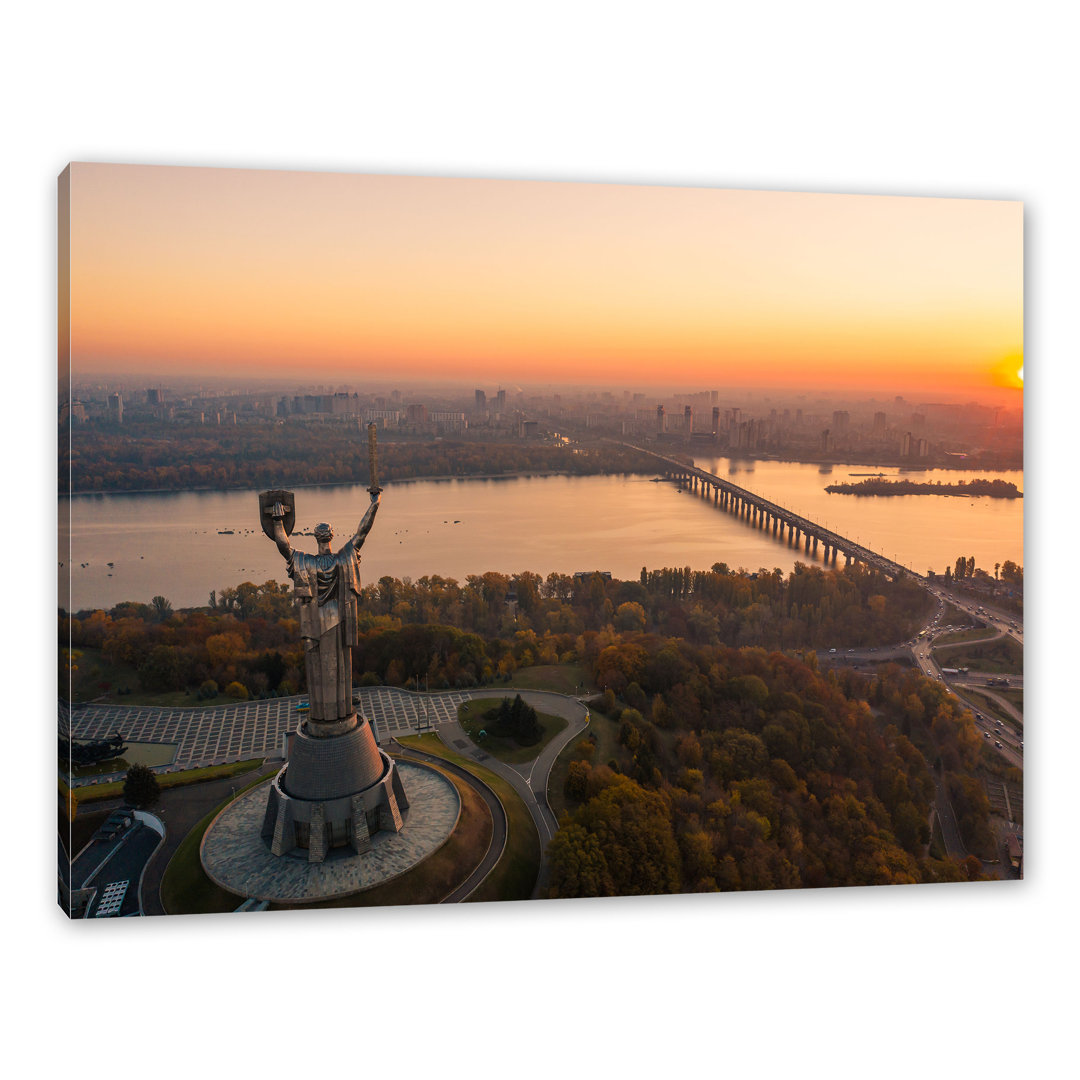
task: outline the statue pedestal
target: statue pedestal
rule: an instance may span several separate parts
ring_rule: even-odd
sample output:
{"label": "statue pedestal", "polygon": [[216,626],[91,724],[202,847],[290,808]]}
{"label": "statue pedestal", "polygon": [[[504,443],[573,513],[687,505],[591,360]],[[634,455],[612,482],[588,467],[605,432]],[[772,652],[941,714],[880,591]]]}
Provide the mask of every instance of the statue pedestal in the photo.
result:
{"label": "statue pedestal", "polygon": [[403,824],[401,812],[409,805],[394,761],[376,745],[370,720],[355,715],[333,724],[303,722],[295,734],[288,760],[271,783],[261,833],[274,855],[306,852],[309,862],[321,862],[333,848],[347,847],[358,853],[370,847],[370,836],[381,829],[400,831]]}

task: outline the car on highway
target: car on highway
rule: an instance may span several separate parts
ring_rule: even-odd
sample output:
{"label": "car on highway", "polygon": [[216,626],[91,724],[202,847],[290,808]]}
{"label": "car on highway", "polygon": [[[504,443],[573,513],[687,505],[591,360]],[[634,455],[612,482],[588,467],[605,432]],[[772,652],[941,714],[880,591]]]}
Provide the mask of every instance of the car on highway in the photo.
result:
{"label": "car on highway", "polygon": [[994,744],[996,748],[1002,748],[1002,743],[999,741],[995,740],[995,744]]}

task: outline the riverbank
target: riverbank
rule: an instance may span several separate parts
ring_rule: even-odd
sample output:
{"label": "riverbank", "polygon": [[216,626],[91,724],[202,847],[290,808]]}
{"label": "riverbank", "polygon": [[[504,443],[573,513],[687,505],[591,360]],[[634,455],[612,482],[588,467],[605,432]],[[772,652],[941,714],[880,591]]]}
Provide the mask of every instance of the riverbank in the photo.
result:
{"label": "riverbank", "polygon": [[[479,480],[505,480],[559,477],[621,476],[651,478],[653,471],[643,472],[630,472],[614,470],[601,470],[594,472],[574,472],[567,470],[521,470],[502,473],[435,475],[383,480],[383,487],[402,486],[416,483]],[[82,498],[112,496],[134,496],[208,494],[231,494],[255,490],[243,485],[234,487],[207,486],[164,488],[124,489],[103,489],[70,493],[59,493],[58,498]],[[289,490],[301,491],[360,486],[364,485],[364,480],[341,480],[315,483],[293,483]]]}
{"label": "riverbank", "polygon": [[952,472],[1018,472],[1023,470],[1022,459],[1012,461],[980,462],[969,459],[955,463],[950,460],[921,459],[917,462],[905,461],[868,461],[865,457],[851,458],[835,458],[810,455],[780,454],[750,454],[717,447],[715,454],[705,454],[699,448],[695,454],[691,455],[676,450],[673,456],[697,459],[722,458],[737,462],[759,462],[839,468],[893,469],[903,472],[919,473],[938,470],[946,470]]}
{"label": "riverbank", "polygon": [[1023,493],[1011,482],[1000,480],[976,480],[951,484],[920,482],[903,479],[888,479],[880,477],[853,483],[830,484],[823,489],[828,493],[852,494],[858,496],[881,496],[885,497],[927,494],[956,497],[985,497],[1001,499],[1023,498]]}

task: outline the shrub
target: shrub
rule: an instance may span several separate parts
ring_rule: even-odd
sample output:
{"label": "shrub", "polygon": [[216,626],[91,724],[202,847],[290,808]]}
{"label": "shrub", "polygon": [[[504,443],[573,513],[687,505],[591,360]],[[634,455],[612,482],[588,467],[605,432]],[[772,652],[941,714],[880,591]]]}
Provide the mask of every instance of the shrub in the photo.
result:
{"label": "shrub", "polygon": [[160,787],[154,774],[147,766],[136,764],[128,768],[123,788],[123,796],[126,802],[137,808],[141,808],[151,805],[156,802],[160,794]]}

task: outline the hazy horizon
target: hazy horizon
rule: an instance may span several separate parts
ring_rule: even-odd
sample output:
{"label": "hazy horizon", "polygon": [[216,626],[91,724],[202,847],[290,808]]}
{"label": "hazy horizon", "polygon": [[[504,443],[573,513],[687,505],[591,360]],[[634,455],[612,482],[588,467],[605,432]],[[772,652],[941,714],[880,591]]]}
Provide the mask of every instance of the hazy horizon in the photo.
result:
{"label": "hazy horizon", "polygon": [[1023,360],[1023,207],[1019,202],[572,183],[74,164],[70,168],[70,299],[72,375],[118,379],[181,370],[189,377],[360,381],[599,387],[615,384],[690,394],[692,385],[731,393],[914,394],[929,400],[1019,401]]}

